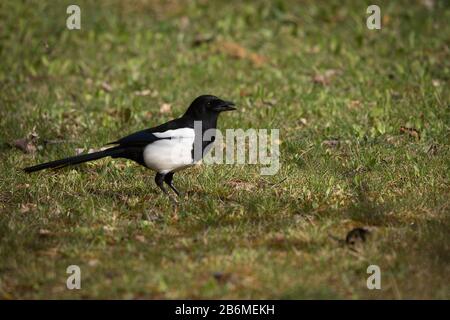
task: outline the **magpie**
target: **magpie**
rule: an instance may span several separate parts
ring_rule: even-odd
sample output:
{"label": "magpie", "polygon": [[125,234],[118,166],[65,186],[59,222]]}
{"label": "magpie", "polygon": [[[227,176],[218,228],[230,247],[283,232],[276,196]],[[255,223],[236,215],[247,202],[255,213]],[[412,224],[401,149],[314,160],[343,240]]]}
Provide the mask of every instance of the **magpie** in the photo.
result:
{"label": "magpie", "polygon": [[[212,95],[201,95],[192,102],[185,113],[180,117],[155,127],[136,132],[107,144],[111,146],[101,151],[78,155],[29,167],[22,169],[28,173],[52,168],[58,169],[100,159],[105,157],[129,159],[156,172],[155,183],[165,194],[170,195],[165,187],[164,182],[180,197],[180,193],[173,184],[173,176],[175,172],[194,165],[200,161],[206,153],[210,150],[215,139],[215,132],[219,114],[224,111],[236,110],[235,104]],[[208,129],[211,137],[208,141],[204,141],[203,136]],[[201,131],[193,129],[195,124],[200,124]],[[196,152],[196,146],[201,147],[201,152]]]}

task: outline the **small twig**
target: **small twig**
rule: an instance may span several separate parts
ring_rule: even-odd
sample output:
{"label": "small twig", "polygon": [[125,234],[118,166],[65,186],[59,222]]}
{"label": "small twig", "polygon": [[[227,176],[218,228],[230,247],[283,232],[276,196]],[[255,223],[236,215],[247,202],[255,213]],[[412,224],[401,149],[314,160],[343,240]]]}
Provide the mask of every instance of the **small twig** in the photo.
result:
{"label": "small twig", "polygon": [[277,182],[272,184],[271,186],[273,189],[273,187],[282,183],[288,179],[286,176],[285,178],[284,178]]}

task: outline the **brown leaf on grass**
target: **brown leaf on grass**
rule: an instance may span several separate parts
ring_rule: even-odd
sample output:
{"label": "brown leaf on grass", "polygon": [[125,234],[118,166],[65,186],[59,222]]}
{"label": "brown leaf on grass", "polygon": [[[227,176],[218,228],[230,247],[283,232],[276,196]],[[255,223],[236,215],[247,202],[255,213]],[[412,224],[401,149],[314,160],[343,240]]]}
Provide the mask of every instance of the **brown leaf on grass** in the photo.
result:
{"label": "brown leaf on grass", "polygon": [[153,118],[153,113],[150,111],[146,111],[144,112],[143,112],[142,116],[144,119],[145,120],[149,120]]}
{"label": "brown leaf on grass", "polygon": [[21,213],[27,213],[36,208],[37,206],[36,204],[30,203],[25,203],[27,204],[22,204],[20,205],[20,209],[19,209]]}
{"label": "brown leaf on grass", "polygon": [[44,237],[51,236],[52,234],[52,232],[46,229],[41,228],[40,230],[39,228],[39,236]]}
{"label": "brown leaf on grass", "polygon": [[244,97],[252,95],[251,94],[251,93],[245,89],[241,89],[239,93],[240,95],[240,97]]}
{"label": "brown leaf on grass", "polygon": [[157,90],[153,89],[144,89],[140,90],[134,91],[134,94],[137,96],[150,96],[154,98],[158,96],[159,94],[159,92]]}
{"label": "brown leaf on grass", "polygon": [[324,145],[329,148],[337,148],[340,144],[340,140],[336,139],[331,139],[329,140],[325,140],[321,143]]}
{"label": "brown leaf on grass", "polygon": [[199,34],[198,36],[197,34],[192,42],[192,46],[194,47],[197,47],[203,44],[212,42],[215,38],[216,37],[212,34]]}
{"label": "brown leaf on grass", "polygon": [[140,91],[136,91],[133,93],[137,96],[147,96],[151,94],[152,92],[152,91],[148,89],[145,89]]}
{"label": "brown leaf on grass", "polygon": [[357,100],[352,100],[347,104],[348,108],[353,109],[359,109],[361,106],[361,101]]}
{"label": "brown leaf on grass", "polygon": [[421,4],[429,10],[433,10],[435,6],[435,0],[420,0]]}
{"label": "brown leaf on grass", "polygon": [[160,107],[160,110],[159,110],[161,114],[163,114],[170,113],[171,111],[171,105],[167,103],[163,103]]}
{"label": "brown leaf on grass", "polygon": [[22,139],[18,139],[13,142],[13,146],[21,150],[25,153],[34,153],[36,150],[36,146],[29,141],[28,138],[20,138]]}
{"label": "brown leaf on grass", "polygon": [[255,185],[251,183],[242,180],[236,179],[232,180],[231,180],[226,184],[228,185],[235,189],[241,190],[250,191],[255,188]]}
{"label": "brown leaf on grass", "polygon": [[108,92],[112,92],[113,90],[112,86],[108,83],[106,82],[102,82],[101,87],[104,91]]}
{"label": "brown leaf on grass", "polygon": [[219,43],[219,49],[224,53],[231,57],[239,59],[244,59],[247,57],[248,53],[247,49],[236,43],[232,42],[221,42],[223,43]]}
{"label": "brown leaf on grass", "polygon": [[19,139],[13,141],[10,145],[24,152],[25,153],[34,153],[37,149],[37,144],[38,136],[35,132],[31,132],[27,137]]}
{"label": "brown leaf on grass", "polygon": [[299,121],[301,125],[306,126],[308,123],[307,119],[305,118],[300,118]]}
{"label": "brown leaf on grass", "polygon": [[146,242],[146,238],[142,235],[136,235],[135,238],[136,240],[142,243],[145,243]]}
{"label": "brown leaf on grass", "polygon": [[250,61],[257,67],[259,67],[263,65],[267,62],[267,58],[261,55],[254,53],[250,53],[249,58]]}
{"label": "brown leaf on grass", "polygon": [[432,85],[435,87],[437,87],[441,86],[441,82],[437,79],[433,79],[432,81]]}
{"label": "brown leaf on grass", "polygon": [[309,47],[306,49],[307,52],[312,54],[316,54],[320,52],[320,46],[316,45],[315,46]]}
{"label": "brown leaf on grass", "polygon": [[322,73],[315,74],[312,79],[314,83],[319,84],[325,86],[329,85],[334,78],[334,77],[340,73],[340,71],[335,69],[329,69]]}
{"label": "brown leaf on grass", "polygon": [[276,233],[272,238],[271,241],[276,244],[281,244],[285,242],[286,240],[286,238],[284,234],[280,233]]}
{"label": "brown leaf on grass", "polygon": [[182,29],[182,31],[187,29],[188,28],[190,24],[190,20],[188,16],[182,16],[179,21],[179,27],[181,31]]}
{"label": "brown leaf on grass", "polygon": [[108,234],[112,234],[116,229],[116,227],[107,225],[104,225],[102,229]]}
{"label": "brown leaf on grass", "polygon": [[401,126],[400,128],[400,132],[404,134],[407,134],[412,137],[416,139],[417,141],[421,139],[420,133],[417,129],[413,128],[412,128]]}
{"label": "brown leaf on grass", "polygon": [[251,61],[256,67],[259,67],[266,63],[268,59],[264,56],[250,51],[237,43],[229,41],[219,42],[217,46],[218,51],[230,57],[237,59],[242,59]]}
{"label": "brown leaf on grass", "polygon": [[90,267],[94,267],[98,265],[100,261],[99,260],[94,258],[95,259],[90,259],[88,260],[88,264]]}

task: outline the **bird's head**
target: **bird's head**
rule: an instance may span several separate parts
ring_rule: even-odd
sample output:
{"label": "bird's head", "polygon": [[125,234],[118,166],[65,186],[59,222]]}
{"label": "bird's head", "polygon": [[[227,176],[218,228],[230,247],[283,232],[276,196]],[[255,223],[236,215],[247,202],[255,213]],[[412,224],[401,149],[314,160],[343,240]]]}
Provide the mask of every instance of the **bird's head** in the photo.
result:
{"label": "bird's head", "polygon": [[203,95],[198,97],[194,100],[186,111],[185,116],[189,116],[195,119],[202,119],[210,117],[217,117],[219,113],[225,111],[229,111],[236,110],[235,105],[233,102],[223,100],[215,96],[209,95]]}

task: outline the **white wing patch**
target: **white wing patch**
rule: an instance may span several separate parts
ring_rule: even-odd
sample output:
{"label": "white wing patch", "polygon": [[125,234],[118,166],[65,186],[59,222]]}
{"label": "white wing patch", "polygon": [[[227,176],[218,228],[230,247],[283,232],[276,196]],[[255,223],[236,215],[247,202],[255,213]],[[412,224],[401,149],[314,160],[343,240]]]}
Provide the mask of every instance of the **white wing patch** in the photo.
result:
{"label": "white wing patch", "polygon": [[194,165],[192,157],[192,150],[195,137],[194,129],[188,128],[184,128],[180,129],[170,130],[162,132],[153,133],[157,138],[167,138],[165,139],[158,140],[146,146],[144,150],[144,163],[151,169],[161,173],[166,173],[179,170],[189,166]]}
{"label": "white wing patch", "polygon": [[194,129],[190,128],[182,128],[180,129],[168,130],[164,132],[156,132],[152,134],[156,136],[156,137],[161,138],[194,138],[195,134]]}

